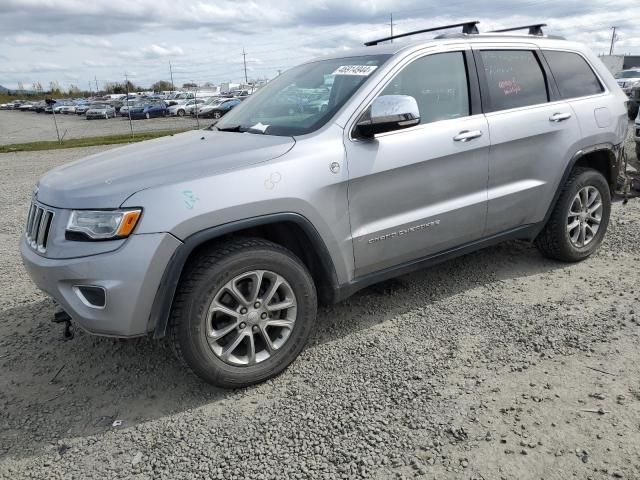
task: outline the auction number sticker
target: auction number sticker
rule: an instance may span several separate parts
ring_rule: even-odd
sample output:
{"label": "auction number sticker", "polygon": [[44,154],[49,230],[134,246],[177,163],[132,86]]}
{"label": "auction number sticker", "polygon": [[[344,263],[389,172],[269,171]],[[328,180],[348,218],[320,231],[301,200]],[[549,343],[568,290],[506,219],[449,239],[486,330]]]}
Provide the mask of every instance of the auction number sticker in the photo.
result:
{"label": "auction number sticker", "polygon": [[333,73],[333,75],[345,75],[366,76],[370,75],[378,67],[371,65],[343,65],[336,69]]}

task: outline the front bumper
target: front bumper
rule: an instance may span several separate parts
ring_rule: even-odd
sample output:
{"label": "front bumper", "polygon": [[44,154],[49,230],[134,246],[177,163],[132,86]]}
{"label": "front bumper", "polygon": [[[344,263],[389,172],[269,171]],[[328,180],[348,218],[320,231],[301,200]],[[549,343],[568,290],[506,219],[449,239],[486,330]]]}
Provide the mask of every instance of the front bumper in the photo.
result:
{"label": "front bumper", "polygon": [[[121,337],[130,337],[143,335],[153,330],[154,326],[150,321],[151,307],[166,266],[175,250],[182,242],[167,232],[150,234],[133,235],[117,250],[102,254],[70,259],[53,259],[44,257],[36,253],[23,238],[21,242],[22,259],[28,273],[36,285],[58,302],[79,326],[93,334]],[[78,286],[100,286],[106,291],[106,304],[102,309],[88,305],[78,293]]]}

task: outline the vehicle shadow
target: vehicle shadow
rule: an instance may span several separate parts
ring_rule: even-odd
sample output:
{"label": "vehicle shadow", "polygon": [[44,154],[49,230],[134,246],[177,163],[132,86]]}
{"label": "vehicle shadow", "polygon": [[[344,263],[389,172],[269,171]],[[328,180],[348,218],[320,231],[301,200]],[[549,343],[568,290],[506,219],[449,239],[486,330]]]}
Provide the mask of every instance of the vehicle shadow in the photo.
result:
{"label": "vehicle shadow", "polygon": [[[4,335],[0,335],[0,367],[3,371],[0,384],[0,456],[22,457],[31,455],[60,438],[81,437],[130,426],[204,405],[218,402],[224,409],[224,400],[241,401],[252,391],[226,391],[207,385],[185,370],[174,358],[166,342],[145,338],[124,340],[96,337],[79,331],[72,341],[62,341],[62,328],[50,322],[53,306],[49,299],[2,311]],[[535,249],[521,242],[511,242],[459,258],[432,268],[369,287],[341,304],[319,308],[317,328],[308,348],[366,329],[396,315],[475,288],[487,288],[506,279],[547,273],[567,265],[543,259]],[[269,386],[257,386],[278,395],[278,378]]]}

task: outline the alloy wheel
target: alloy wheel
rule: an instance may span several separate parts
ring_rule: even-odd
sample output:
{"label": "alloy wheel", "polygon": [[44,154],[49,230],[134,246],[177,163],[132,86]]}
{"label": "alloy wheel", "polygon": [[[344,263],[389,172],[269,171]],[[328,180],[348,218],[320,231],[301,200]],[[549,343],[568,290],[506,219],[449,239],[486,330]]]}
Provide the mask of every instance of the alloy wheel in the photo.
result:
{"label": "alloy wheel", "polygon": [[573,200],[570,207],[567,220],[567,233],[573,246],[579,248],[583,248],[592,242],[599,230],[603,212],[603,204],[602,197],[598,189],[592,186],[586,186],[578,191]]}
{"label": "alloy wheel", "polygon": [[287,341],[294,327],[297,314],[297,301],[293,290],[286,279],[274,272],[266,270],[254,270],[238,275],[224,285],[214,296],[205,318],[205,333],[206,339],[213,353],[224,362],[234,366],[248,366],[260,363],[272,357]]}

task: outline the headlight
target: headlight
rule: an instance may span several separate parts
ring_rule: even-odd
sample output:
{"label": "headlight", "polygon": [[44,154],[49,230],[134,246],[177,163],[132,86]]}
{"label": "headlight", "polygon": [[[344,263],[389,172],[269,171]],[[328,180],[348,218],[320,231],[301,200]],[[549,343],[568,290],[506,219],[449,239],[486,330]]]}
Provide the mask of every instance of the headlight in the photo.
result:
{"label": "headlight", "polygon": [[122,238],[128,237],[134,229],[141,215],[142,209],[134,209],[132,210],[122,210],[108,211],[76,210],[72,211],[67,227],[67,231],[81,233],[94,240],[98,240]]}

